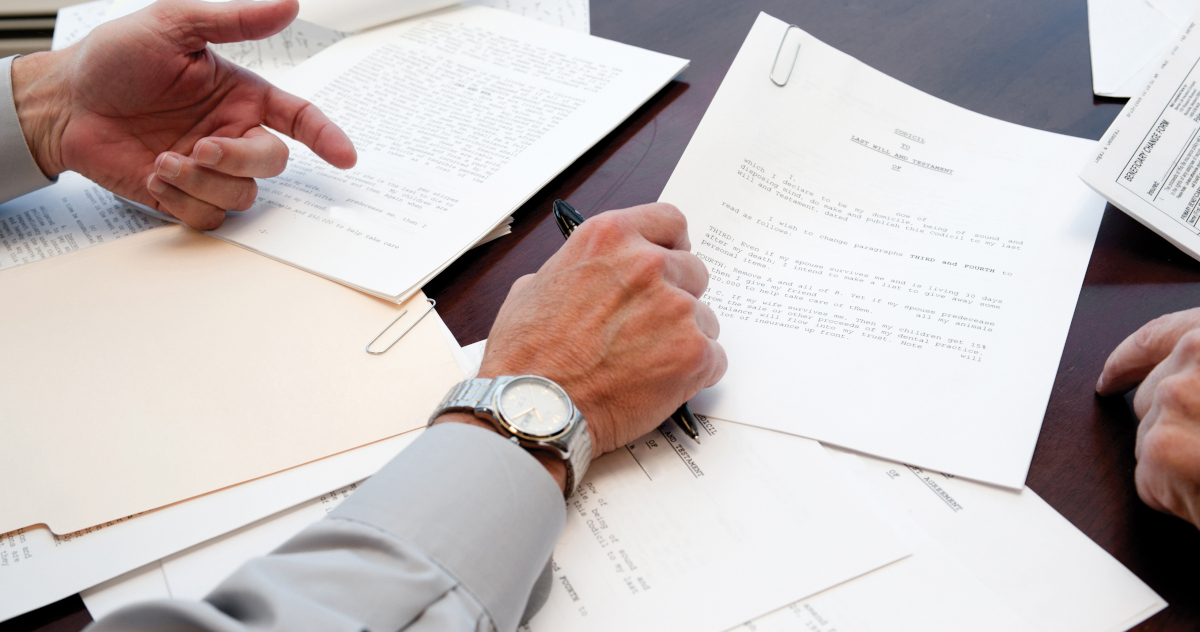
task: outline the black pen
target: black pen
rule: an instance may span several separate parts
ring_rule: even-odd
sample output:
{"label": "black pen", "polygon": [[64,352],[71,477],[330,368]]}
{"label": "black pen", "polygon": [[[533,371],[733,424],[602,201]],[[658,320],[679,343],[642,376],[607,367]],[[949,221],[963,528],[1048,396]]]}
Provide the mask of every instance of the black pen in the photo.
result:
{"label": "black pen", "polygon": [[[557,225],[566,240],[573,232],[585,219],[575,208],[568,203],[560,199],[553,202],[553,214]],[[698,443],[699,437],[697,429],[699,423],[685,401],[670,417],[689,437]]]}

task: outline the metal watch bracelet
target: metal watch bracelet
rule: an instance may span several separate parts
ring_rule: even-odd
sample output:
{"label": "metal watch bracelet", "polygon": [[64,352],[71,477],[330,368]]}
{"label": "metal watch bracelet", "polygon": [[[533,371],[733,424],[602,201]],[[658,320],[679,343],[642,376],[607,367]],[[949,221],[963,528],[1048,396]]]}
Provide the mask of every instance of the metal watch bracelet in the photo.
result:
{"label": "metal watch bracelet", "polygon": [[534,449],[554,454],[562,458],[566,471],[564,497],[569,498],[585,473],[590,463],[593,447],[586,421],[571,402],[574,413],[573,423],[563,433],[541,440],[526,439],[513,434],[500,419],[494,396],[506,385],[519,377],[541,377],[537,376],[500,376],[495,378],[476,378],[465,380],[451,388],[429,419],[430,426],[440,415],[449,412],[463,412],[471,414],[491,424],[500,434],[519,446],[529,450]]}

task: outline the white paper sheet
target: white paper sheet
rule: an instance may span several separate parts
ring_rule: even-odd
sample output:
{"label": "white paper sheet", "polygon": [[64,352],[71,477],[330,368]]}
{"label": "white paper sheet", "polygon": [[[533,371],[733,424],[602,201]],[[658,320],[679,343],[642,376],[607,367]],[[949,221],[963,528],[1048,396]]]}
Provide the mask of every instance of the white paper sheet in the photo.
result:
{"label": "white paper sheet", "polygon": [[1193,257],[1200,260],[1200,118],[1196,115],[1200,102],[1200,34],[1193,19],[1166,55],[1156,65],[1157,69],[1139,97],[1129,101],[1094,150],[1091,159],[1084,166],[1079,177],[1115,205]]}
{"label": "white paper sheet", "polygon": [[1196,12],[1200,10],[1200,0],[1147,0],[1152,6],[1179,28],[1186,26]]}
{"label": "white paper sheet", "polygon": [[[1044,632],[1116,632],[1127,630],[1167,606],[1156,594],[1029,490],[1014,492],[830,448],[840,466],[887,516],[914,552],[909,557],[739,626],[738,632],[1014,632],[1025,630]],[[207,543],[163,561],[173,569],[163,576],[157,564],[110,586],[82,593],[94,619],[127,603],[166,596],[168,576],[176,598],[200,599],[247,558],[265,553],[323,515],[319,503],[307,503],[303,522],[294,514],[269,518],[226,538]]]}
{"label": "white paper sheet", "polygon": [[281,87],[313,101],[355,140],[360,166],[344,172],[331,167],[294,142],[288,169],[282,176],[259,183],[260,198],[251,210],[231,216],[213,235],[393,301],[412,292],[457,257],[668,82],[687,64],[684,60],[584,36],[483,7],[472,7],[373,30],[339,42],[281,82]]}
{"label": "white paper sheet", "polygon": [[[569,507],[568,525],[555,552],[555,584],[550,600],[529,627],[534,630],[690,629],[720,631],[794,599],[840,582],[902,557],[907,551],[896,543],[894,533],[880,522],[815,442],[723,422],[706,423],[702,446],[680,437],[670,425],[595,463]],[[200,598],[248,558],[267,553],[325,513],[324,505],[316,501],[162,561],[166,580],[174,597]],[[683,599],[691,600],[686,612],[672,606]]]}
{"label": "white paper sheet", "polygon": [[565,28],[586,34],[590,34],[590,0],[467,0],[462,6],[486,6],[519,14],[549,24]]}
{"label": "white paper sheet", "polygon": [[1143,87],[1156,62],[1169,46],[1182,25],[1166,15],[1150,0],[1088,0],[1088,22],[1093,90],[1096,95],[1112,97],[1132,97]]}
{"label": "white paper sheet", "polygon": [[459,0],[301,0],[299,18],[334,29],[342,31],[360,31],[456,4]]}
{"label": "white paper sheet", "polygon": [[554,581],[549,600],[527,627],[533,631],[580,630],[724,630],[792,599],[787,595],[807,595],[870,571],[904,556],[911,550],[897,545],[893,533],[814,442],[726,422],[702,420],[701,444],[690,441],[670,422],[626,447],[595,461],[577,494],[569,501],[567,525],[553,555]]}
{"label": "white paper sheet", "polygon": [[59,50],[77,42],[87,35],[96,26],[104,22],[108,10],[113,0],[93,0],[93,1],[66,7],[58,10],[55,22],[51,45],[51,50]]}
{"label": "white paper sheet", "polygon": [[464,374],[470,376],[476,375],[481,364],[486,350],[487,339],[485,339],[461,348],[466,359],[471,363],[472,367],[470,370],[464,369]]}
{"label": "white paper sheet", "polygon": [[168,598],[200,600],[247,560],[275,549],[309,525],[323,517],[358,488],[360,481],[308,501],[143,567],[80,593],[92,618],[97,620],[124,606],[149,599]]}
{"label": "white paper sheet", "polygon": [[[293,68],[334,43],[346,37],[348,33],[337,31],[301,20],[296,20],[278,34],[261,40],[210,45],[211,49],[234,63],[274,82]],[[52,42],[52,50],[57,50],[76,43],[101,24],[124,16],[153,4],[153,0],[96,0],[96,1],[64,8],[59,12]]]}
{"label": "white paper sheet", "polygon": [[21,265],[105,243],[153,228],[168,225],[164,221],[148,217],[114,200],[112,194],[76,173],[68,172],[60,175],[58,183],[0,205],[0,272]]}
{"label": "white paper sheet", "polygon": [[156,561],[80,592],[80,596],[93,620],[97,620],[127,605],[139,602],[160,599],[168,599],[173,596],[164,575],[161,561]]}
{"label": "white paper sheet", "polygon": [[786,88],[776,87],[768,77],[787,25],[761,14],[660,198],[678,206],[687,217],[693,250],[708,264],[712,279],[703,300],[717,312],[730,367],[722,382],[692,400],[696,412],[768,427],[1013,488],[1023,485],[1104,206],[1103,201],[1072,178],[1073,167],[1095,143],[1012,125],[955,107],[888,77],[793,28],[777,72],[781,81],[800,41],[797,65]]}
{"label": "white paper sheet", "polygon": [[1117,632],[1129,629],[1167,606],[1158,595],[1027,488],[1015,492],[831,448],[838,459],[889,513],[915,551],[910,557],[752,622],[742,630],[762,632],[972,632],[1035,630],[1041,632]]}

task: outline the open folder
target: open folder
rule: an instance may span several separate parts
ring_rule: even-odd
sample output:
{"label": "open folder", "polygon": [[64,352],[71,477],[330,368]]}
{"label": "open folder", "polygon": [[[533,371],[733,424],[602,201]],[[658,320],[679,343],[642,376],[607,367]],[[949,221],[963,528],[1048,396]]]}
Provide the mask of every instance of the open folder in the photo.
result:
{"label": "open folder", "polygon": [[[420,293],[399,307],[177,225],[130,236],[103,248],[89,249],[24,266],[0,275],[0,292],[5,304],[5,327],[0,328],[0,401],[4,402],[6,444],[13,446],[0,461],[0,480],[7,481],[7,497],[0,519],[0,533],[44,522],[56,533],[72,532],[257,478],[420,427],[446,390],[462,376],[434,319],[416,320],[429,306]],[[386,354],[368,355],[365,346],[407,308],[408,312],[387,335],[391,337],[414,320],[418,323]]]}

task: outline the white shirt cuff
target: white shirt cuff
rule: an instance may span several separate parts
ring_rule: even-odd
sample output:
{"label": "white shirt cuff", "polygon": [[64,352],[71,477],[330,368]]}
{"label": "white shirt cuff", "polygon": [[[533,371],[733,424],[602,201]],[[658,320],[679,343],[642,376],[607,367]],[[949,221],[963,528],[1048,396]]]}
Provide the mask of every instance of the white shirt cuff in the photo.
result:
{"label": "white shirt cuff", "polygon": [[11,66],[16,56],[0,59],[0,203],[16,198],[49,185],[55,182],[45,176],[36,163],[24,137],[17,115],[12,87]]}

